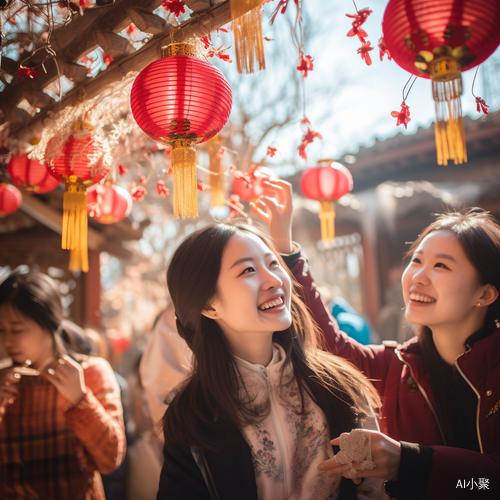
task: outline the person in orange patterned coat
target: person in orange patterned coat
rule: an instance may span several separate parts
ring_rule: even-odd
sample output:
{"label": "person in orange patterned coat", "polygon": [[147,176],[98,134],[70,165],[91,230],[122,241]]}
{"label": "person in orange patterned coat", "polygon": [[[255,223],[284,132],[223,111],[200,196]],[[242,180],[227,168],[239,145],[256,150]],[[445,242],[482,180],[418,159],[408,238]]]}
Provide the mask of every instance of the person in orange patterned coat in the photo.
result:
{"label": "person in orange patterned coat", "polygon": [[14,272],[0,284],[0,341],[9,355],[0,374],[0,497],[4,500],[32,499],[89,500],[105,500],[100,473],[109,474],[119,466],[124,458],[126,449],[122,407],[119,388],[110,365],[104,359],[80,354],[73,347],[71,337],[64,331],[62,304],[55,282],[44,274]]}

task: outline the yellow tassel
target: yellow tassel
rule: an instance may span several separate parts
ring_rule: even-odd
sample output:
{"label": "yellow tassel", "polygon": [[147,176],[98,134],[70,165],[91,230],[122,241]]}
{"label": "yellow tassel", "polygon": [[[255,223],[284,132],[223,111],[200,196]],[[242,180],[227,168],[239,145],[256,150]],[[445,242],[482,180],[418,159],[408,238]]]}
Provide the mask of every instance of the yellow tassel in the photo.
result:
{"label": "yellow tassel", "polygon": [[89,267],[88,266],[88,250],[86,246],[84,249],[78,250],[70,250],[70,260],[68,269],[71,271],[77,271],[88,272]]}
{"label": "yellow tassel", "polygon": [[321,236],[323,244],[333,243],[335,235],[334,223],[335,217],[335,212],[334,201],[324,200],[321,203],[321,207],[319,213],[320,220],[321,224]]}
{"label": "yellow tassel", "polygon": [[171,161],[174,177],[174,191],[173,196],[174,214],[175,218],[194,218],[198,217],[197,187],[196,170],[196,152],[190,141],[184,141],[180,140],[173,143],[171,154]]}
{"label": "yellow tassel", "polygon": [[436,118],[435,135],[438,165],[447,165],[449,160],[453,160],[455,164],[461,164],[467,161],[466,145],[461,106],[462,83],[461,78],[461,65],[457,60],[450,57],[436,60],[431,68],[433,97],[435,102]]}
{"label": "yellow tassel", "polygon": [[220,174],[221,170],[221,159],[218,154],[221,145],[217,141],[217,136],[208,142],[207,145],[210,161],[209,171],[219,175],[209,175],[209,183],[211,187],[211,208],[223,207],[225,203],[223,188],[223,180]]}
{"label": "yellow tassel", "polygon": [[87,204],[86,189],[85,185],[78,180],[76,176],[69,176],[65,189],[63,200],[62,249],[77,250],[81,250],[87,247]]}
{"label": "yellow tassel", "polygon": [[236,57],[237,69],[240,74],[244,73],[248,74],[253,73],[255,64],[257,64],[259,70],[265,69],[265,63],[264,44],[262,34],[261,5],[261,0],[231,0],[231,15],[233,20],[232,27],[234,33],[235,53]]}

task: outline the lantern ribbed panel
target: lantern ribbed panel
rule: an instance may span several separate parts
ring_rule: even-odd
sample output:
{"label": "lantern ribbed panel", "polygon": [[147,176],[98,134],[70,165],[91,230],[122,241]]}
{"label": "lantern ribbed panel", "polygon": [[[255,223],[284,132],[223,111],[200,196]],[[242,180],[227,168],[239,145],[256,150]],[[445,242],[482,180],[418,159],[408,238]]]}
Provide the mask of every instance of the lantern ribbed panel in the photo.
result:
{"label": "lantern ribbed panel", "polygon": [[53,176],[61,182],[66,182],[60,175],[67,177],[73,175],[79,178],[83,183],[96,183],[103,179],[110,169],[110,165],[105,164],[101,158],[103,154],[103,144],[89,135],[79,140],[71,136],[64,146],[61,154],[54,158],[53,165],[49,167]]}
{"label": "lantern ribbed panel", "polygon": [[[496,0],[390,0],[385,10],[382,27],[386,46],[396,63],[408,72],[421,77],[430,78],[430,74],[414,67],[415,59],[420,51],[432,52],[435,47],[450,46],[452,50],[458,47],[467,47],[470,51],[463,59],[463,71],[473,68],[484,61],[493,53],[500,42],[500,2]],[[454,27],[450,31],[449,24]]]}
{"label": "lantern ribbed panel", "polygon": [[22,203],[22,195],[20,191],[15,187],[9,184],[4,183],[0,183],[0,217],[4,217],[8,215],[13,213],[18,210]]}
{"label": "lantern ribbed panel", "polygon": [[180,139],[185,139],[199,143],[209,139],[222,129],[229,118],[232,104],[232,92],[228,82],[217,68],[209,63],[193,57],[179,55],[166,57],[152,63],[139,74],[133,85],[131,93],[131,106],[133,115],[140,128],[154,140],[164,143]]}
{"label": "lantern ribbed panel", "polygon": [[12,181],[15,185],[21,187],[31,194],[33,193],[42,194],[53,190],[58,186],[59,181],[51,175],[49,168],[44,164],[36,160],[32,160],[28,158],[28,154],[23,154],[12,158],[8,166],[8,171]]}
{"label": "lantern ribbed panel", "polygon": [[99,204],[100,215],[91,216],[97,221],[103,224],[112,224],[120,221],[127,217],[130,213],[132,208],[132,197],[125,189],[115,185],[95,185],[87,190],[87,210],[89,214],[98,202],[98,194],[101,200]]}
{"label": "lantern ribbed panel", "polygon": [[353,182],[352,175],[346,167],[338,163],[332,163],[331,165],[319,166],[305,170],[300,179],[300,188],[303,195],[308,198],[319,201],[324,200],[337,200],[352,190],[353,186]]}

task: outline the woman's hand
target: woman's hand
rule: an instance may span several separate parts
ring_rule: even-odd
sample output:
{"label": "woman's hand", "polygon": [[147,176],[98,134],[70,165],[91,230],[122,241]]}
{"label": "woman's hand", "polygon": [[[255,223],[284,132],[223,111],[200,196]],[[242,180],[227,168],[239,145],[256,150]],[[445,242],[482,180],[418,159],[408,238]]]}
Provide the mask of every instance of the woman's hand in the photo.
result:
{"label": "woman's hand", "polygon": [[70,404],[74,407],[78,405],[84,397],[87,391],[85,381],[83,367],[67,355],[64,355],[60,358],[50,363],[43,371],[41,375],[54,385],[61,395],[67,399]]}
{"label": "woman's hand", "polygon": [[290,254],[293,250],[293,246],[291,238],[291,226],[293,209],[292,198],[293,189],[290,183],[282,180],[264,181],[267,191],[274,193],[275,197],[264,196],[260,196],[255,203],[251,202],[250,205],[251,210],[263,221],[269,226],[270,233],[279,252],[283,254]]}
{"label": "woman's hand", "polygon": [[14,385],[20,382],[20,377],[15,374],[13,367],[10,367],[0,371],[0,423],[6,410],[6,406],[13,404],[15,400],[19,395],[19,391]]}
{"label": "woman's hand", "polygon": [[[361,462],[352,462],[352,468],[356,469],[358,478],[373,477],[389,480],[397,480],[401,456],[401,446],[399,442],[377,431],[365,430],[363,432],[371,434],[371,448],[372,460],[375,464],[375,468],[370,470],[361,470]],[[349,479],[351,478],[348,473],[351,466],[350,464],[338,464],[334,458],[322,462],[318,465],[318,469],[324,471],[326,475],[330,476],[341,475]],[[339,445],[340,437],[331,441],[331,445]]]}

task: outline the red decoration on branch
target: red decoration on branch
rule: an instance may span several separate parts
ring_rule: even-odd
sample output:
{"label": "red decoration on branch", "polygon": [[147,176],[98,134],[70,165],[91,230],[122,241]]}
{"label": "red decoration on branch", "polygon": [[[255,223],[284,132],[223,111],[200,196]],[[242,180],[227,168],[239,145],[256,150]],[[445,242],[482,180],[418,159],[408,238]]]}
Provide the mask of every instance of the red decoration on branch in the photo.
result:
{"label": "red decoration on branch", "polygon": [[132,199],[130,194],[123,188],[112,184],[96,184],[88,189],[87,194],[87,209],[88,215],[97,221],[103,224],[112,224],[120,221],[126,218],[130,213],[132,209]]}
{"label": "red decoration on branch", "polygon": [[384,39],[384,37],[381,37],[378,42],[378,46],[380,51],[380,61],[384,61],[383,60],[384,55],[387,55],[388,60],[392,60],[392,57],[389,51],[386,46]]}
{"label": "red decoration on branch", "polygon": [[144,197],[147,193],[147,191],[145,187],[141,184],[137,185],[134,181],[130,187],[130,193],[134,202],[138,202],[143,201]]}
{"label": "red decoration on branch", "polygon": [[322,202],[319,214],[321,225],[321,233],[323,243],[333,242],[335,234],[334,227],[335,211],[334,202],[352,190],[353,186],[353,181],[352,176],[348,169],[343,165],[332,160],[321,160],[317,167],[312,168],[305,170],[300,179],[300,188],[303,195],[308,198]]}
{"label": "red decoration on branch", "polygon": [[166,197],[169,196],[169,192],[168,188],[166,188],[164,180],[160,179],[157,183],[157,190],[158,194],[162,197]]}
{"label": "red decoration on branch", "polygon": [[36,78],[40,74],[37,70],[30,68],[22,66],[20,66],[17,72],[17,76],[20,78],[24,78],[28,77],[31,79]]}
{"label": "red decoration on branch", "polygon": [[267,187],[263,182],[276,178],[275,173],[270,169],[266,167],[251,164],[246,172],[234,171],[233,189],[233,193],[238,196],[243,201],[252,201],[263,195],[267,195]]}
{"label": "red decoration on branch", "polygon": [[392,111],[391,114],[392,117],[397,118],[397,122],[396,125],[398,126],[402,124],[406,127],[404,128],[407,129],[407,124],[410,120],[411,122],[410,115],[409,106],[407,106],[404,100],[403,100],[400,111]]}
{"label": "red decoration on branch", "polygon": [[476,102],[477,108],[476,106],[477,112],[481,112],[481,110],[484,114],[488,114],[488,109],[489,107],[481,97],[476,97]]}
{"label": "red decoration on branch", "polygon": [[361,47],[357,49],[357,53],[362,55],[361,56],[361,57],[365,62],[368,66],[372,64],[372,61],[369,52],[370,51],[374,49],[374,47],[370,47],[371,43],[370,41],[366,41],[368,42],[363,42]]}
{"label": "red decoration on branch", "polygon": [[[286,11],[288,6],[289,0],[280,0],[271,17],[270,23],[271,25],[273,24],[278,13],[285,14]],[[298,4],[298,0],[294,0],[295,4],[299,5]],[[267,1],[263,3],[269,3],[267,2],[272,0],[267,0]]]}
{"label": "red decoration on branch", "polygon": [[354,19],[351,30],[347,34],[348,38],[349,37],[357,36],[360,41],[362,45],[357,51],[368,66],[372,64],[371,58],[368,52],[374,49],[370,47],[371,43],[365,39],[368,35],[361,27],[372,12],[372,10],[366,8],[360,10],[355,14],[352,15],[346,14],[347,17]]}
{"label": "red decoration on branch", "polygon": [[121,163],[120,163],[118,167],[119,173],[120,177],[121,176],[128,172],[129,170],[126,166]]}
{"label": "red decoration on branch", "polygon": [[105,52],[103,52],[102,57],[103,57],[103,61],[106,66],[108,66],[112,63],[114,59],[110,55]]}
{"label": "red decoration on branch", "polygon": [[20,191],[15,187],[9,184],[5,183],[0,183],[0,219],[15,212],[18,210],[22,203],[22,195]]}
{"label": "red decoration on branch", "polygon": [[175,14],[177,18],[181,13],[185,13],[185,5],[182,1],[174,0],[166,0],[162,5],[166,10],[170,12]]}
{"label": "red decoration on branch", "polygon": [[266,157],[267,156],[274,157],[276,154],[277,152],[279,155],[279,151],[275,148],[268,146],[267,151]]}
{"label": "red decoration on branch", "polygon": [[[306,148],[309,144],[313,142],[315,138],[321,139],[323,138],[321,134],[317,132],[313,131],[309,128],[308,128],[302,139],[301,145],[298,148],[299,156],[305,160],[307,160]],[[306,119],[308,124],[309,122],[310,121]]]}
{"label": "red decoration on branch", "polygon": [[16,186],[21,187],[29,194],[35,193],[40,194],[51,191],[59,185],[59,180],[55,179],[46,165],[36,160],[30,160],[27,153],[12,158],[8,166],[8,171],[12,181]]}
{"label": "red decoration on branch", "polygon": [[227,220],[231,220],[235,218],[236,216],[241,215],[240,211],[243,211],[245,207],[241,202],[240,204],[240,198],[238,195],[234,194],[229,197],[228,203],[231,209]]}
{"label": "red decoration on branch", "polygon": [[301,71],[303,77],[307,77],[308,75],[308,71],[312,71],[313,69],[313,63],[314,59],[309,55],[304,55],[303,51],[301,49],[299,52],[299,60],[297,70]]}

